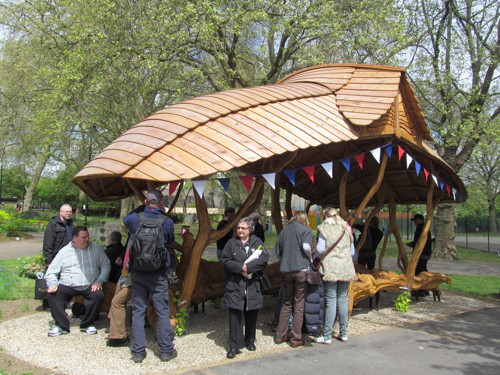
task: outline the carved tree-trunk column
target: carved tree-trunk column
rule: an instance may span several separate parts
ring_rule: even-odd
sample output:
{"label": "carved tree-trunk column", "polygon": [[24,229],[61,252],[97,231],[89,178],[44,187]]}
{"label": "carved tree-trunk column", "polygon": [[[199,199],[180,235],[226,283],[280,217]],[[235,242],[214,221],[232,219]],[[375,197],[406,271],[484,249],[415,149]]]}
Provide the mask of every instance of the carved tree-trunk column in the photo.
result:
{"label": "carved tree-trunk column", "polygon": [[427,194],[426,213],[426,220],[419,238],[414,248],[411,259],[408,266],[406,273],[408,285],[409,289],[411,289],[415,275],[416,266],[420,256],[425,246],[432,221],[435,206],[432,201],[434,188],[434,185],[430,182]]}
{"label": "carved tree-trunk column", "polygon": [[400,271],[406,272],[408,265],[408,258],[406,252],[405,246],[402,239],[396,219],[397,217],[397,207],[392,190],[389,199],[389,213],[390,223],[389,227],[387,231],[386,238],[389,234],[393,233],[395,237],[398,248],[399,253],[398,258],[398,267],[402,270]]}
{"label": "carved tree-trunk column", "polygon": [[279,234],[283,229],[283,225],[281,212],[280,201],[280,188],[281,187],[277,186],[276,187],[272,192],[271,203],[271,215],[277,233]]}

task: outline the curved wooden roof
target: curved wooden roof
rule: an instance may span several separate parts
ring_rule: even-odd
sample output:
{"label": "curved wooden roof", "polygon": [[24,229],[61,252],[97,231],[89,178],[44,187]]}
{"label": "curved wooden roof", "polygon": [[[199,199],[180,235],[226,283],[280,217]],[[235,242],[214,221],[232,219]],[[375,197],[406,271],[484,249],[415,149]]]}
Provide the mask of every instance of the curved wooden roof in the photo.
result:
{"label": "curved wooden roof", "polygon": [[[126,131],[83,168],[72,181],[93,199],[99,201],[121,199],[134,194],[134,189],[144,190],[178,180],[208,178],[216,173],[232,170],[254,175],[310,166],[353,156],[391,142],[401,146],[425,168],[465,195],[465,188],[455,172],[423,142],[432,139],[416,98],[403,68],[353,64],[333,64],[310,67],[296,72],[272,85],[229,90],[190,99],[167,107],[153,114]],[[295,193],[319,204],[335,204],[338,200],[338,179],[317,168],[314,185],[305,173],[298,173],[295,187],[282,175],[279,181],[280,186],[292,188]],[[410,203],[425,202],[426,183],[423,177],[402,166],[396,156],[388,162],[386,182],[397,192],[397,203]],[[376,165],[375,160],[367,157],[362,171],[355,164],[349,173],[347,205],[354,206],[359,202],[375,177]],[[341,163],[334,163],[334,175],[340,173]],[[442,200],[454,201],[447,194]]]}

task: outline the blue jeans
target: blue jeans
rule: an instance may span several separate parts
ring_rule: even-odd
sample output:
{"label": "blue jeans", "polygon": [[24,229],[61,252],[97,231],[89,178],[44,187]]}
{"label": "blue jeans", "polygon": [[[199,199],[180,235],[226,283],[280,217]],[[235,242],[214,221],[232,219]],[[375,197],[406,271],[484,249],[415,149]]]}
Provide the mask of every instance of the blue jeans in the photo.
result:
{"label": "blue jeans", "polygon": [[170,322],[170,314],[168,302],[168,283],[164,271],[156,272],[144,272],[132,271],[132,291],[133,295],[132,322],[132,328],[134,339],[131,351],[134,353],[143,353],[146,348],[146,342],[144,326],[145,322],[146,311],[148,303],[148,297],[151,296],[155,312],[157,316],[157,325],[156,336],[161,353],[170,354],[174,351],[173,338],[174,340],[174,332]]}
{"label": "blue jeans", "polygon": [[325,293],[326,307],[324,327],[324,331],[323,335],[326,341],[332,338],[332,330],[335,322],[337,310],[338,310],[340,331],[339,334],[340,337],[347,336],[348,322],[348,308],[347,297],[350,281],[338,281],[334,282],[330,281],[323,281],[324,285]]}

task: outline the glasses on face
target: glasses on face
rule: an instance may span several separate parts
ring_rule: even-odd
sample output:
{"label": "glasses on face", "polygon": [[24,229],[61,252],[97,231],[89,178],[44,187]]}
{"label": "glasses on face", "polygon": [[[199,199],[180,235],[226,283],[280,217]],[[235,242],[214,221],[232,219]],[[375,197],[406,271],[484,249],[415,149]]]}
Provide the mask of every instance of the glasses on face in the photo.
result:
{"label": "glasses on face", "polygon": [[238,230],[247,230],[250,228],[246,227],[237,227]]}
{"label": "glasses on face", "polygon": [[72,211],[60,211],[61,213],[72,214]]}

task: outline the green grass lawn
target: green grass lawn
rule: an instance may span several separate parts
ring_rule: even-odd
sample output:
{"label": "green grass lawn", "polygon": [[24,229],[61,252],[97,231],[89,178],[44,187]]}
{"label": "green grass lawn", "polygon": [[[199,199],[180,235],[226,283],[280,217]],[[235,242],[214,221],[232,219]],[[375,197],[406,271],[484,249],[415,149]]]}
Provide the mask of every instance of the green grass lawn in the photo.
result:
{"label": "green grass lawn", "polygon": [[452,280],[452,284],[449,285],[445,283],[441,284],[441,289],[460,292],[487,298],[493,298],[493,296],[491,295],[500,293],[500,277],[496,276],[485,276],[450,274],[452,275],[448,275]]}

